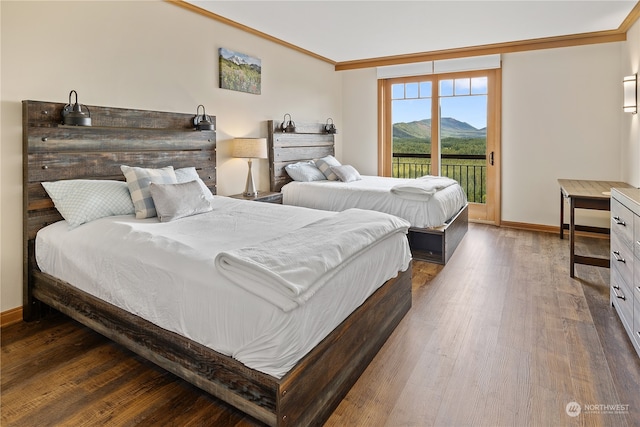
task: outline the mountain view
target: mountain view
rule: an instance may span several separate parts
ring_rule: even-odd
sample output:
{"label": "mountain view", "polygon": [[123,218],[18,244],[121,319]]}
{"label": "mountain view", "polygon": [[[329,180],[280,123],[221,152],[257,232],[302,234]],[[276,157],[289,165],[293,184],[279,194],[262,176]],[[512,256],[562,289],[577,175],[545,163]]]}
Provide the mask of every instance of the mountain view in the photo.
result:
{"label": "mountain view", "polygon": [[[478,129],[467,123],[459,121],[453,118],[448,117],[441,119],[441,138],[471,139],[480,138],[486,138],[486,128]],[[398,138],[425,139],[430,140],[431,134],[431,119],[425,119],[423,120],[406,123],[402,122],[393,124],[393,135],[394,139]]]}

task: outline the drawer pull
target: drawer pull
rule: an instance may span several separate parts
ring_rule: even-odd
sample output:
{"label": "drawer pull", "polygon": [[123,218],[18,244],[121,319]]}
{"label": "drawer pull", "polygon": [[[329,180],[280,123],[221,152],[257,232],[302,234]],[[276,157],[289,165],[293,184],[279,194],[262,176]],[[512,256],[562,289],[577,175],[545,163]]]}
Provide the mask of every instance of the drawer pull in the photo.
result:
{"label": "drawer pull", "polygon": [[616,297],[623,300],[626,300],[626,298],[622,293],[622,295],[617,292],[616,288],[614,288],[613,291]]}
{"label": "drawer pull", "polygon": [[626,263],[626,260],[622,257],[620,255],[619,251],[615,250],[617,251],[613,251],[612,253],[616,260],[617,261],[619,262]]}
{"label": "drawer pull", "polygon": [[626,226],[626,222],[623,220],[621,220],[619,216],[613,216],[613,220],[619,225]]}
{"label": "drawer pull", "polygon": [[620,288],[618,285],[614,284],[611,286],[615,289],[619,290]]}

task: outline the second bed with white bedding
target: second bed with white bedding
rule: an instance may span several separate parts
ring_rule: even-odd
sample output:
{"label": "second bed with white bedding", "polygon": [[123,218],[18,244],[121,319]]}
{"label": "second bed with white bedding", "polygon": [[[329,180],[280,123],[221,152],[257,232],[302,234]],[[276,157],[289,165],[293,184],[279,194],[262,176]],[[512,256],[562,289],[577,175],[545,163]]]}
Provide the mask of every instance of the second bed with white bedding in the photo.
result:
{"label": "second bed with white bedding", "polygon": [[361,180],[346,182],[325,180],[321,181],[305,182],[292,181],[282,187],[283,199],[283,204],[335,211],[340,211],[350,208],[357,207],[361,209],[369,209],[394,215],[409,221],[412,227],[423,228],[438,227],[443,225],[464,207],[467,202],[466,196],[461,186],[457,184],[448,186],[438,191],[426,201],[420,200],[412,200],[395,195],[390,192],[392,188],[399,185],[409,185],[417,180],[409,179],[369,176],[362,176]]}
{"label": "second bed with white bedding", "polygon": [[404,229],[399,231],[367,248],[344,264],[336,274],[307,301],[293,309],[286,311],[231,281],[220,273],[215,264],[216,256],[223,251],[231,251],[272,239],[336,214],[329,212],[252,202],[216,196],[213,211],[167,223],[159,223],[156,218],[141,220],[128,216],[103,218],[70,230],[65,220],[41,229],[36,240],[38,265],[42,271],[73,284],[82,290],[141,317],[165,329],[176,332],[223,354],[231,356],[250,367],[279,378],[339,324],[386,280],[407,269],[411,258]]}

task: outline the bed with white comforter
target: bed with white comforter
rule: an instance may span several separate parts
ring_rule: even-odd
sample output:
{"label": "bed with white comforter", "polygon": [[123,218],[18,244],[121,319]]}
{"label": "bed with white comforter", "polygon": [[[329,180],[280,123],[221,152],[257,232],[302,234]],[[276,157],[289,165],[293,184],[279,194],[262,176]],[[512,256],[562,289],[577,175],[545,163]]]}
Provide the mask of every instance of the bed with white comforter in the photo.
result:
{"label": "bed with white comforter", "polygon": [[[239,361],[251,368],[280,378],[387,280],[408,268],[411,258],[406,236],[409,224],[401,219],[379,213],[351,211],[343,214],[288,206],[279,206],[214,196],[213,211],[165,223],[158,222],[157,218],[137,219],[130,215],[102,218],[72,229],[63,220],[38,231],[36,242],[37,264],[42,271],[65,281],[92,295],[139,316],[165,329],[175,332]],[[353,227],[350,220],[367,214],[367,227]],[[292,246],[274,259],[271,248]],[[380,219],[380,233],[374,236],[369,225]],[[273,280],[261,285],[255,280],[264,273]],[[321,252],[322,246],[335,249],[333,254]],[[280,260],[273,269],[268,264]],[[303,277],[313,277],[304,284]]]}
{"label": "bed with white comforter", "polygon": [[325,180],[308,182],[292,181],[282,187],[283,204],[335,211],[340,211],[354,207],[373,210],[394,215],[409,221],[412,227],[427,228],[442,226],[462,209],[467,203],[466,195],[460,185],[455,182],[440,186],[436,184],[428,187],[426,179],[406,179],[363,175],[361,180],[346,182],[335,180]]}

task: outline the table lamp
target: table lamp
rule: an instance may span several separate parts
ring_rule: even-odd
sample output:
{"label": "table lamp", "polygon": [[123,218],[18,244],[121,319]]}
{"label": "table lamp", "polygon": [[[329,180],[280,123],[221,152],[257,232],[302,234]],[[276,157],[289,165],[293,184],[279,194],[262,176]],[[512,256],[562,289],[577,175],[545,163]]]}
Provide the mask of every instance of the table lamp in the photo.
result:
{"label": "table lamp", "polygon": [[268,158],[267,151],[266,138],[235,138],[233,143],[232,152],[232,157],[247,158],[248,160],[248,174],[244,194],[246,196],[253,197],[257,196],[258,192],[256,189],[252,174],[252,159],[257,158]]}

